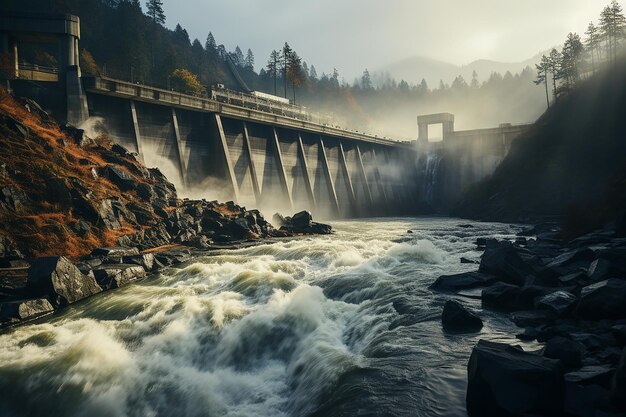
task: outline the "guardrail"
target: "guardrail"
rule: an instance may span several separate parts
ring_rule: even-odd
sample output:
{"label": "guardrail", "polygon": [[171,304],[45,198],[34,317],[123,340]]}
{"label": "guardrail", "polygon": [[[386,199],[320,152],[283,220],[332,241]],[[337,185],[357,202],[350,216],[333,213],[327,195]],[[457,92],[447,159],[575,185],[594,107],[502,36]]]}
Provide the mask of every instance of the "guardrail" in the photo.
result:
{"label": "guardrail", "polygon": [[347,130],[316,120],[312,114],[306,114],[306,118],[293,117],[288,111],[283,111],[279,114],[245,106],[234,103],[234,99],[229,102],[223,102],[209,98],[197,97],[163,89],[102,77],[98,78],[83,78],[84,87],[88,91],[117,96],[131,98],[142,101],[151,102],[158,102],[180,107],[219,113],[228,116],[258,121],[263,123],[274,124],[305,130],[315,133],[322,133],[327,135],[354,139],[389,146],[405,145],[409,147],[410,143],[381,138],[363,133]]}

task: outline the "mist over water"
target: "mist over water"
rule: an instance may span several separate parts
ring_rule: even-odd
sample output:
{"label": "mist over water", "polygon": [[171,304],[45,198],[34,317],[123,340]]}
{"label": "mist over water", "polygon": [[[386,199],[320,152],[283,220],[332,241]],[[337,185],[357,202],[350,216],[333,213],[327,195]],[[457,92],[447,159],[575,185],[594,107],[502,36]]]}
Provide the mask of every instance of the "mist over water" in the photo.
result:
{"label": "mist over water", "polygon": [[[434,294],[426,288],[437,276],[476,268],[459,262],[459,257],[479,258],[473,243],[477,237],[512,237],[513,226],[475,223],[471,228],[461,228],[457,219],[372,219],[332,223],[337,231],[334,236],[312,237],[231,251],[218,251],[146,280],[69,307],[59,315],[0,334],[0,416],[242,416],[373,415],[464,416],[465,366],[472,347],[480,337],[513,342],[507,320],[483,311],[485,327],[480,335],[446,335],[441,331],[440,315],[445,296]],[[464,301],[479,309],[472,299]]]}

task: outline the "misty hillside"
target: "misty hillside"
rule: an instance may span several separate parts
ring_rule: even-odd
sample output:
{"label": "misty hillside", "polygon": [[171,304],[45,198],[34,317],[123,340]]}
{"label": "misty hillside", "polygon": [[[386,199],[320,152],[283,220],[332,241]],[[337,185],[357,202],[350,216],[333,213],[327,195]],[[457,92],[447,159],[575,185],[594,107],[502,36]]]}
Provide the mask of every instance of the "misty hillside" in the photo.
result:
{"label": "misty hillside", "polygon": [[493,72],[504,74],[508,71],[514,74],[520,72],[527,67],[534,68],[536,63],[540,61],[542,53],[538,54],[530,58],[520,62],[508,63],[482,59],[477,60],[465,65],[457,65],[446,62],[425,57],[417,56],[393,63],[379,69],[375,73],[375,80],[383,77],[388,76],[397,80],[403,80],[413,84],[419,84],[423,78],[432,87],[436,87],[441,80],[445,83],[452,83],[455,78],[460,75],[468,82],[472,79],[472,75],[475,70],[477,74],[479,82],[486,81]]}
{"label": "misty hillside", "polygon": [[542,216],[565,215],[566,229],[571,234],[583,232],[603,225],[618,216],[622,216],[626,207],[626,126],[623,121],[626,108],[626,59],[622,58],[621,62],[589,79],[559,101],[543,115],[530,133],[516,141],[508,156],[490,178],[468,191],[456,214],[472,218],[496,221],[526,220]]}

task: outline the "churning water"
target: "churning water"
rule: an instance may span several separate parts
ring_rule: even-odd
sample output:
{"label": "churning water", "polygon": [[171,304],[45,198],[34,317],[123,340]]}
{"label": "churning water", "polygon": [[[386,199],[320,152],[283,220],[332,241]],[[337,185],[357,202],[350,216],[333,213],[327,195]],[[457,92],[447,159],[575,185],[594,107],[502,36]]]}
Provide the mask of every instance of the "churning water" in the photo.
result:
{"label": "churning water", "polygon": [[[115,416],[464,416],[466,365],[472,347],[479,338],[512,341],[514,331],[504,318],[482,312],[486,327],[478,335],[447,335],[441,330],[440,315],[445,296],[433,293],[426,288],[440,275],[476,269],[475,265],[460,264],[459,257],[479,258],[473,243],[477,237],[510,237],[515,229],[508,225],[472,223],[472,227],[460,227],[458,219],[379,219],[332,223],[338,233],[332,236],[304,238],[231,251],[216,252],[179,267],[166,270],[152,278],[80,303],[51,318],[0,335],[0,416]],[[466,299],[466,303],[478,308],[477,301]]]}

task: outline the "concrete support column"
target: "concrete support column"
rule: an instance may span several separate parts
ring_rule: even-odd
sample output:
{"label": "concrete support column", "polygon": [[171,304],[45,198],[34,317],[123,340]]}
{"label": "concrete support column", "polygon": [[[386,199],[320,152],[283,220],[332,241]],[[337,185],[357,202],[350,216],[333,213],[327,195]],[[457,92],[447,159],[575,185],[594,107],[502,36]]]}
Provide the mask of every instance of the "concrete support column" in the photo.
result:
{"label": "concrete support column", "polygon": [[369,183],[364,166],[362,156],[359,145],[356,143],[357,160],[359,168],[360,173],[365,187],[366,196],[368,200],[369,206],[370,204],[370,209],[373,208],[373,200]]}
{"label": "concrete support column", "polygon": [[17,43],[14,39],[10,38],[8,34],[2,33],[0,36],[0,54],[8,57],[7,68],[2,69],[7,72],[8,78],[19,78],[19,69],[18,50]]}
{"label": "concrete support column", "polygon": [[452,133],[454,132],[454,122],[446,121],[448,122],[444,122],[442,128],[442,135],[444,140]]}
{"label": "concrete support column", "polygon": [[137,151],[139,159],[144,163],[144,156],[142,147],[141,136],[138,123],[138,119],[136,109],[135,103],[133,100],[129,100],[130,106],[131,118],[133,126],[133,132]]}
{"label": "concrete support column", "polygon": [[278,134],[276,128],[273,128],[273,137],[274,153],[276,158],[276,162],[278,167],[279,181],[280,179],[282,189],[286,196],[290,206],[290,210],[293,210],[293,202],[290,189],[288,185],[286,173],[282,157],[282,152],[281,152]]}
{"label": "concrete support column", "polygon": [[339,141],[339,161],[342,168],[343,173],[346,179],[348,187],[348,194],[353,210],[356,210],[357,206],[356,198],[351,178],[345,155],[345,152],[341,141]]}
{"label": "concrete support column", "polygon": [[187,188],[187,172],[186,165],[184,159],[184,151],[181,139],[180,134],[177,116],[175,108],[172,107],[171,110],[172,120],[172,124],[176,143],[176,147],[179,164],[181,178],[183,182],[183,186]]}
{"label": "concrete support column", "polygon": [[218,132],[218,135],[220,139],[219,143],[221,148],[226,167],[227,172],[232,188],[235,202],[238,202],[240,200],[239,195],[239,190],[234,171],[233,165],[230,158],[230,154],[228,144],[226,140],[220,114],[216,114],[214,115]]}
{"label": "concrete support column", "polygon": [[372,152],[373,160],[375,168],[375,174],[379,189],[380,192],[383,197],[385,207],[389,213],[389,203],[387,193],[385,189],[380,171],[379,167],[379,163],[377,158],[376,151],[373,147]]}
{"label": "concrete support column", "polygon": [[332,204],[335,211],[338,216],[341,214],[338,202],[337,194],[335,188],[334,182],[331,174],[325,149],[324,141],[321,135],[319,138],[319,147],[321,152],[324,172],[327,182],[329,186],[329,190]]}
{"label": "concrete support column", "polygon": [[259,183],[255,165],[253,160],[251,147],[248,130],[246,122],[242,122],[243,123],[244,141],[244,151],[247,154],[249,162],[249,167],[251,175],[252,184],[256,202],[257,206],[260,206],[261,202],[261,193]]}
{"label": "concrete support column", "polygon": [[419,141],[428,142],[428,124],[423,123],[419,123],[418,126],[418,139]]}
{"label": "concrete support column", "polygon": [[315,197],[313,190],[312,182],[309,169],[305,151],[301,135],[298,133],[298,157],[303,168],[304,172],[304,178],[308,196],[314,210],[318,209]]}

